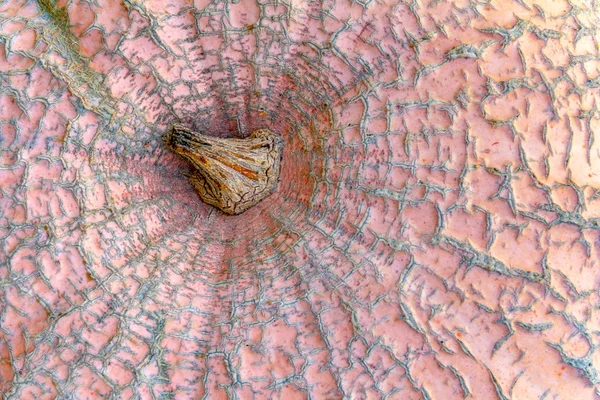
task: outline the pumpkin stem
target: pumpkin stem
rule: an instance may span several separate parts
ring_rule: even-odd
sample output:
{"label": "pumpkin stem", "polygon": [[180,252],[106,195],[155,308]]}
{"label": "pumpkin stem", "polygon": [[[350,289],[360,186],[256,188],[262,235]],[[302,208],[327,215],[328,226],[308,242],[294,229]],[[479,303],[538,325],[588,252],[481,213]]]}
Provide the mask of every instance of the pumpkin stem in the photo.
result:
{"label": "pumpkin stem", "polygon": [[255,130],[249,137],[243,139],[211,137],[191,130],[180,124],[174,124],[165,142],[172,150],[192,163],[196,172],[188,178],[195,187],[203,201],[218,208],[226,214],[240,214],[258,203],[273,193],[278,183],[281,157],[283,149],[283,139],[268,129]]}

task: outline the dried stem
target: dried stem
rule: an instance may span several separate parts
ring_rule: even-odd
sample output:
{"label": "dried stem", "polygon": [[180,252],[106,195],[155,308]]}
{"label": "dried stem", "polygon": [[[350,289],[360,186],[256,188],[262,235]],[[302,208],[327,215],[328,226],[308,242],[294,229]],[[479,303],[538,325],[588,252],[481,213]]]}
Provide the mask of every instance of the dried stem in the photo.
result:
{"label": "dried stem", "polygon": [[244,139],[211,137],[191,130],[180,124],[174,124],[166,143],[171,149],[191,162],[197,171],[188,178],[198,191],[203,201],[216,207],[228,214],[240,214],[270,195],[275,189],[278,182],[283,143],[283,139],[267,129],[256,130],[249,137]]}

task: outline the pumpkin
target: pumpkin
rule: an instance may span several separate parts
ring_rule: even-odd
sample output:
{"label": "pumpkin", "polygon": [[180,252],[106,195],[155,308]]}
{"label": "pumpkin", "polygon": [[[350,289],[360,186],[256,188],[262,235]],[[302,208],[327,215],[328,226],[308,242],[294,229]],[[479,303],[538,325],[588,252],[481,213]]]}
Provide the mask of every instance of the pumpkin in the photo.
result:
{"label": "pumpkin", "polygon": [[[381,399],[487,399],[592,398],[599,390],[600,175],[599,102],[600,75],[598,2],[585,0],[452,1],[444,0],[205,1],[7,0],[0,7],[0,391],[6,399],[100,398]],[[217,139],[244,138],[263,128],[283,139],[279,181],[273,193],[238,215],[228,215],[205,203],[188,179],[197,169],[164,143],[175,124]]]}

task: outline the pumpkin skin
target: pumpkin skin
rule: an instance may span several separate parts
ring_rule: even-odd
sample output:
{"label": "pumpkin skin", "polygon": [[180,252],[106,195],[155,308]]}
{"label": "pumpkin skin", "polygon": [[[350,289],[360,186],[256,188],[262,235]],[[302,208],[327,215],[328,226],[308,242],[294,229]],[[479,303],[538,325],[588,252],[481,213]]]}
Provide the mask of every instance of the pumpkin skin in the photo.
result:
{"label": "pumpkin skin", "polygon": [[[600,196],[599,98],[599,13],[596,1],[436,1],[212,2],[44,2],[7,1],[0,8],[0,391],[8,399],[186,398],[381,399],[593,398],[598,392]],[[285,139],[280,183],[274,194],[239,216],[224,215],[201,201],[186,177],[193,167],[163,146],[164,136],[175,122],[217,137],[242,136],[267,127]]]}

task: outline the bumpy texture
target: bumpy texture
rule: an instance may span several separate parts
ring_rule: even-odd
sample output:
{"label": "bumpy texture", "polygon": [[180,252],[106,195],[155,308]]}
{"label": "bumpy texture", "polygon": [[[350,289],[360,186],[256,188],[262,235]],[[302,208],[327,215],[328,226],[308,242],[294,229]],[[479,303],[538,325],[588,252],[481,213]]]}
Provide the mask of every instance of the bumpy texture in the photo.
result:
{"label": "bumpy texture", "polygon": [[180,124],[175,124],[169,133],[166,142],[171,149],[189,161],[195,167],[195,171],[188,177],[197,190],[202,200],[228,214],[237,215],[256,205],[275,190],[278,183],[283,143],[283,139],[267,129],[255,130],[248,138],[217,138],[193,131]]}
{"label": "bumpy texture", "polygon": [[[597,0],[475,0],[169,1],[8,1],[0,5],[0,388],[6,399],[252,398],[487,399],[590,399],[600,391],[600,154],[598,101],[600,88],[599,7]],[[186,177],[191,167],[164,146],[164,134],[176,122],[214,136],[247,135],[261,127],[281,134],[285,141],[279,189],[271,196],[239,216],[227,216],[202,202]]]}

